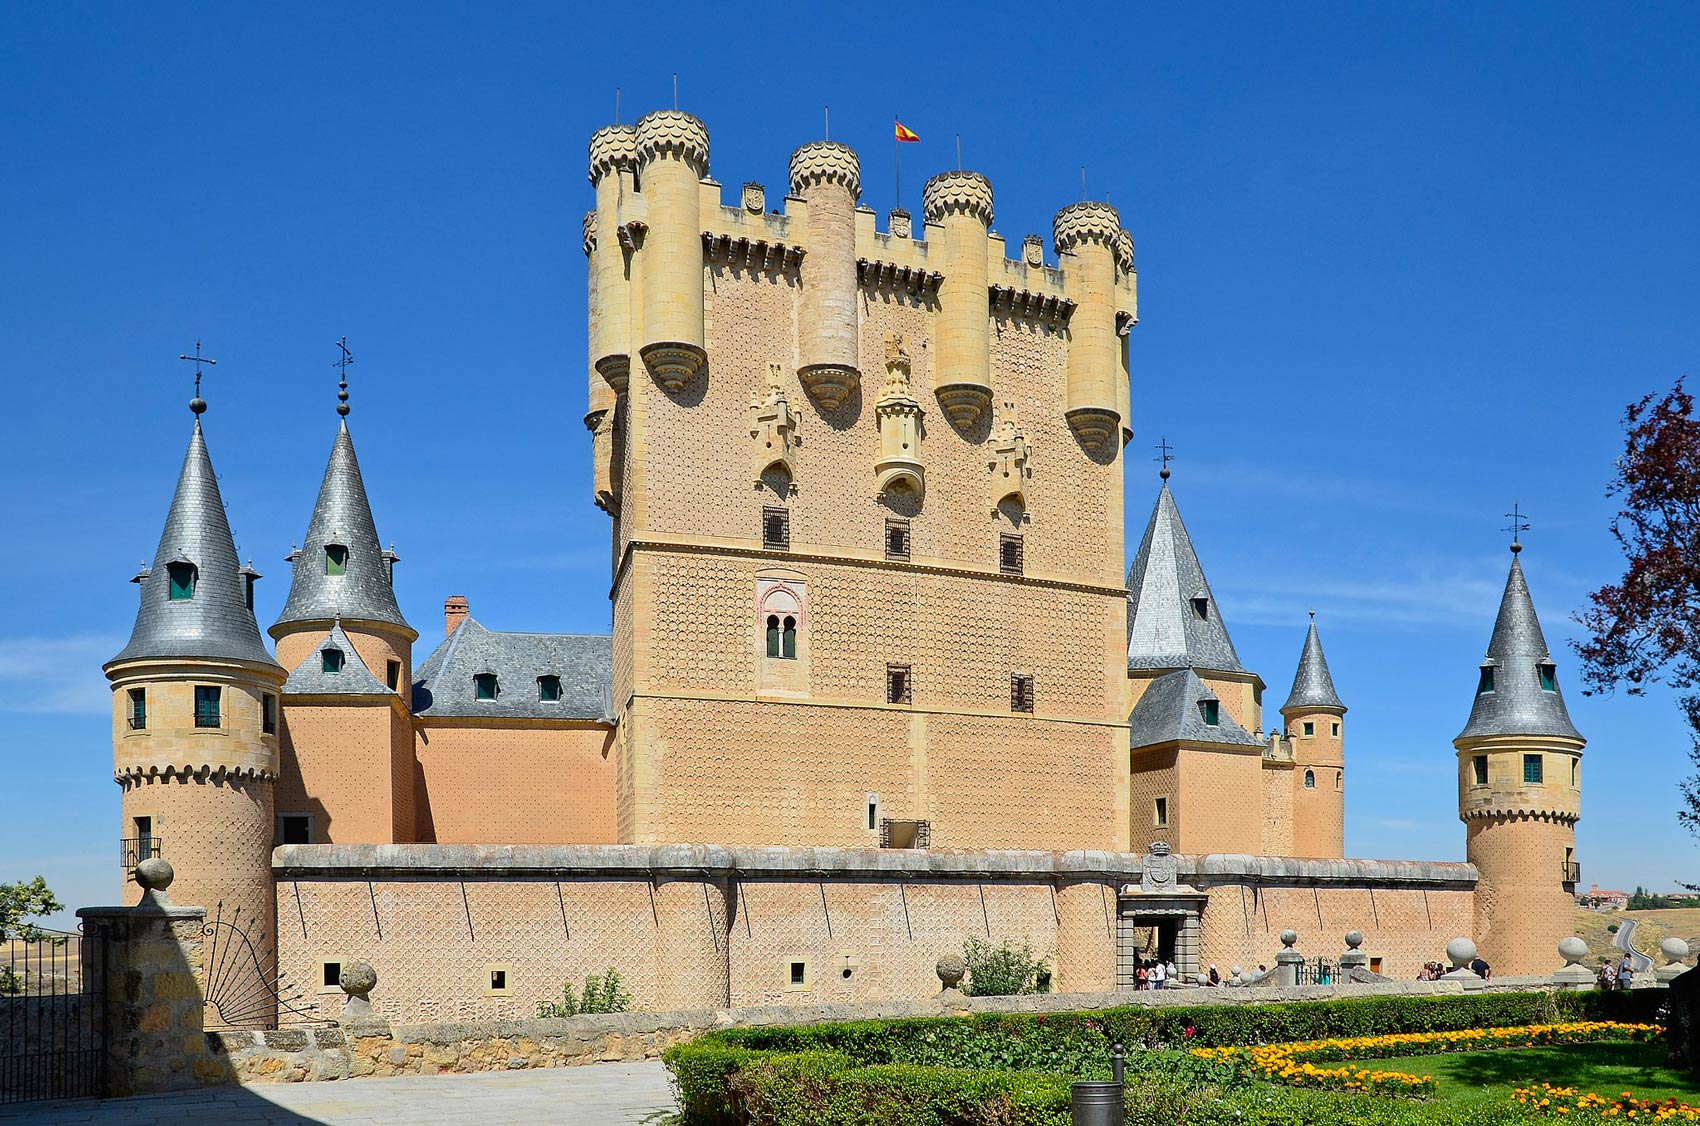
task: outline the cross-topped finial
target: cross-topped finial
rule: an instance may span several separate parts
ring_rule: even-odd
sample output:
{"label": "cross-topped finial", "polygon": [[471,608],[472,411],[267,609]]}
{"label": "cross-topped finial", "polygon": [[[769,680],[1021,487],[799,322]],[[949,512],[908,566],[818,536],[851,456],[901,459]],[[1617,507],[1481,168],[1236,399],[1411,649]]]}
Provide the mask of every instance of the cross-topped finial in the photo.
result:
{"label": "cross-topped finial", "polygon": [[217,361],[201,354],[202,343],[198,337],[195,343],[195,352],[192,356],[188,354],[180,354],[179,360],[195,362],[195,393],[189,405],[192,412],[198,416],[206,411],[207,405],[201,396],[201,382],[202,376],[201,365],[216,366]]}
{"label": "cross-topped finial", "polygon": [[337,343],[340,353],[339,359],[333,362],[333,367],[339,368],[340,374],[337,413],[344,418],[349,414],[350,408],[348,402],[349,396],[347,388],[346,371],[347,367],[355,361],[353,355],[346,345],[346,334]]}
{"label": "cross-topped finial", "polygon": [[1170,477],[1172,473],[1168,467],[1169,463],[1174,457],[1174,448],[1167,442],[1165,437],[1154,447],[1160,451],[1159,458],[1155,459],[1161,462],[1160,478],[1166,482]]}
{"label": "cross-topped finial", "polygon": [[1524,514],[1521,513],[1519,504],[1514,503],[1513,511],[1504,515],[1512,522],[1502,530],[1510,532],[1513,538],[1510,548],[1513,554],[1521,553],[1522,547],[1520,540],[1520,534],[1529,529],[1530,525]]}

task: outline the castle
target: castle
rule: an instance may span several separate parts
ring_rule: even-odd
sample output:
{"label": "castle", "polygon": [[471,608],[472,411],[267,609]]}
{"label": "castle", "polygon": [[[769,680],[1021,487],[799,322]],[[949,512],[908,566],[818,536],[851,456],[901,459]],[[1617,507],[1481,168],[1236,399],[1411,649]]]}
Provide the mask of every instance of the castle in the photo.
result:
{"label": "castle", "polygon": [[1264,735],[1263,679],[1242,666],[1164,474],[1133,563],[1124,569],[1123,447],[1132,435],[1127,338],[1138,316],[1133,240],[1107,203],[1075,202],[1054,217],[1050,261],[1038,235],[1009,256],[983,175],[946,171],[926,182],[921,230],[899,209],[879,230],[850,147],[819,141],[796,149],[781,210],[752,182],[730,206],[709,174],[708,129],[688,113],[662,110],[590,138],[588,256],[591,499],[610,521],[612,633],[607,637],[491,631],[458,595],[445,601],[445,636],[416,667],[417,632],[400,610],[355,453],[345,384],[329,460],[268,649],[252,609],[257,572],[236,555],[194,399],[194,430],[128,645],[111,662],[114,755],[129,854],[171,860],[174,897],[241,921],[260,956],[329,1007],[341,963],[358,958],[379,968],[379,1009],[409,1019],[523,1015],[571,978],[615,964],[647,1009],[912,996],[935,989],[933,961],[971,936],[1029,941],[1049,956],[1059,990],[1128,986],[1134,958],[1162,952],[1183,970],[1272,962],[1278,932],[1295,927],[1322,953],[1348,928],[1363,931],[1372,968],[1407,978],[1455,935],[1473,936],[1499,973],[1544,973],[1569,926],[1583,738],[1572,725],[1515,556],[1467,725],[1455,742],[1469,863],[1344,860],[1345,718],[1313,620],[1277,730]]}

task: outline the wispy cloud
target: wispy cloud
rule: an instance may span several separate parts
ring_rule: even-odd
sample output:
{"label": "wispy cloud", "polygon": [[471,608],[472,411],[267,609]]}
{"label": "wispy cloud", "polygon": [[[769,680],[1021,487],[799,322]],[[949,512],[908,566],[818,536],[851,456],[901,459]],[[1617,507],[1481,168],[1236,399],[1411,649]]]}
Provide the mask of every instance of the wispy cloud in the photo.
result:
{"label": "wispy cloud", "polygon": [[1383,828],[1398,831],[1415,831],[1425,827],[1418,821],[1404,819],[1378,819],[1376,823]]}
{"label": "wispy cloud", "polygon": [[1221,585],[1227,597],[1225,604],[1235,620],[1261,625],[1292,625],[1297,609],[1324,609],[1330,623],[1393,625],[1465,624],[1479,622],[1497,606],[1504,580],[1475,562],[1433,563],[1404,573],[1374,575],[1348,574],[1340,564],[1302,574],[1273,574],[1265,572],[1237,580],[1230,574]]}
{"label": "wispy cloud", "polygon": [[110,692],[100,666],[122,647],[123,637],[105,634],[87,634],[64,638],[0,638],[0,712],[17,712],[63,714],[104,714],[110,709]]}

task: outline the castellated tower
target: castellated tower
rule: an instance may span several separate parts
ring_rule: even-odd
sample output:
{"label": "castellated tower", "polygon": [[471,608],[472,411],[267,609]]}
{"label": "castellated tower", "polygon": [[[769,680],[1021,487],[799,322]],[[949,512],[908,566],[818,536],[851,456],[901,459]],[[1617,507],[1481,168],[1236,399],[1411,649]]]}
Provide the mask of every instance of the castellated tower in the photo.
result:
{"label": "castellated tower", "polygon": [[1345,855],[1343,830],[1344,794],[1343,719],[1347,710],[1336,692],[1316,627],[1313,613],[1289,698],[1281,708],[1287,743],[1293,750],[1292,856],[1339,859]]}
{"label": "castellated tower", "polygon": [[1574,826],[1580,815],[1580,761],[1585,740],[1571,723],[1520,563],[1520,544],[1512,543],[1513,560],[1486,657],[1479,669],[1476,695],[1468,723],[1455,741],[1459,772],[1459,813],[1467,828],[1467,858],[1480,871],[1475,903],[1477,944],[1496,974],[1528,974],[1548,971],[1556,943],[1571,933],[1574,885],[1578,877],[1574,848]]}
{"label": "castellated tower", "polygon": [[103,668],[113,687],[113,739],[116,782],[122,787],[122,829],[132,859],[157,852],[176,869],[171,895],[180,903],[205,907],[247,930],[261,959],[270,958],[275,930],[270,858],[273,841],[273,788],[278,775],[278,693],[286,675],[265,648],[252,609],[252,584],[261,576],[239,562],[199,419],[206,405],[197,395],[190,408],[198,415],[152,566],[139,571],[140,605],[129,644]]}
{"label": "castellated tower", "polygon": [[280,749],[284,771],[276,793],[279,843],[388,843],[415,838],[414,746],[409,697],[412,682],[411,647],[418,635],[402,616],[393,591],[393,569],[399,558],[380,544],[347,421],[346,389],[337,408],[342,416],[303,544],[288,556],[294,569],[289,596],[271,631],[280,664],[288,670]]}
{"label": "castellated tower", "polygon": [[849,146],[819,140],[793,151],[782,201],[754,182],[729,201],[709,176],[709,129],[689,114],[666,110],[593,134],[588,155],[596,207],[585,223],[590,282],[594,496],[613,518],[613,680],[618,840],[853,846],[913,842],[939,847],[1097,848],[1128,845],[1123,497],[1118,430],[1129,420],[1123,335],[1137,317],[1131,240],[1107,205],[1067,208],[1056,224],[1059,265],[1045,264],[1043,239],[1030,234],[1014,259],[993,230],[993,186],[977,172],[945,172],[926,183],[921,231],[897,211],[885,230],[860,203],[860,161]]}

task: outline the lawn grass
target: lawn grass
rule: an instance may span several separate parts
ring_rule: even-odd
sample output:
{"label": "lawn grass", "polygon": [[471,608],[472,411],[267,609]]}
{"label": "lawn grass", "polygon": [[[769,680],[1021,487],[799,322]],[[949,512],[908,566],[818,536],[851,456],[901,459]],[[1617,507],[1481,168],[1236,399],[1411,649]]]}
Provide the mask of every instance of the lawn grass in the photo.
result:
{"label": "lawn grass", "polygon": [[1608,1042],[1353,1061],[1349,1066],[1434,1076],[1439,1084],[1438,1101],[1461,1104],[1507,1101],[1513,1088],[1543,1081],[1612,1096],[1627,1091],[1646,1099],[1676,1098],[1691,1105],[1700,1105],[1700,1081],[1684,1072],[1665,1067],[1668,1047],[1661,1043],[1632,1043]]}

